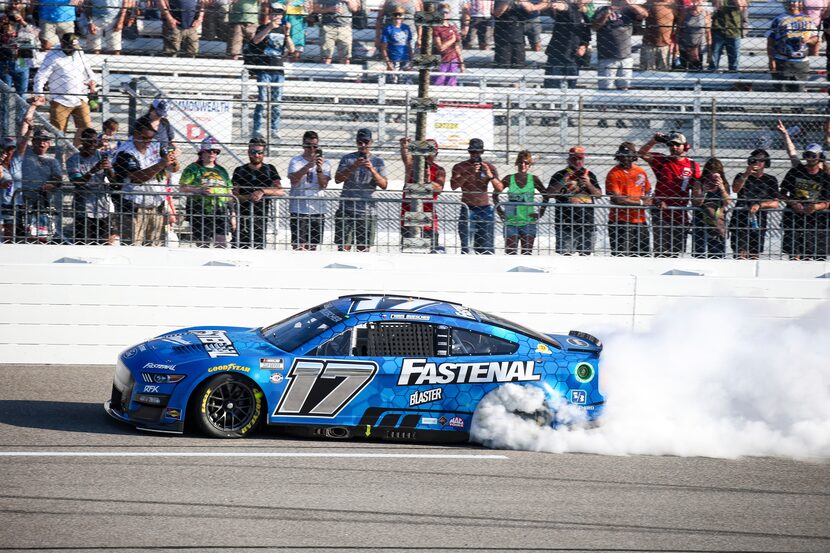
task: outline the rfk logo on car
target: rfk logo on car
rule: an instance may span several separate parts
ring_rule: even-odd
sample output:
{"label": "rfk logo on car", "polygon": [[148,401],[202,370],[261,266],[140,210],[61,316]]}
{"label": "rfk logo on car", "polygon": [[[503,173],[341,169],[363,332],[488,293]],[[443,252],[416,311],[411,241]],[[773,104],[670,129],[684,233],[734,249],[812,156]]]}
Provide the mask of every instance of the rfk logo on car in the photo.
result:
{"label": "rfk logo on car", "polygon": [[355,361],[296,358],[286,377],[288,381],[285,390],[272,416],[277,416],[334,417],[362,390],[371,382],[378,370],[377,364],[370,361]]}
{"label": "rfk logo on car", "polygon": [[449,362],[438,364],[429,362],[425,359],[404,359],[398,382],[398,386],[454,384],[532,381],[537,381],[541,379],[540,375],[534,373],[534,361],[475,362],[461,363]]}

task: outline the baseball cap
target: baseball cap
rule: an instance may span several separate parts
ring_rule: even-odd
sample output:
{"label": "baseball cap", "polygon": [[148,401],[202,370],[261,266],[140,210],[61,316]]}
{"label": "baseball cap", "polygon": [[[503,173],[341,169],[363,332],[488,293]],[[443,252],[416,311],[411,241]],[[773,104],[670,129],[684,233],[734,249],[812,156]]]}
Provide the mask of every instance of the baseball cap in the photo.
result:
{"label": "baseball cap", "polygon": [[45,128],[39,127],[34,130],[32,137],[33,140],[53,140],[51,135]]}
{"label": "baseball cap", "polygon": [[361,141],[365,140],[370,141],[372,140],[372,133],[370,129],[366,128],[362,128],[357,131],[356,136],[356,140]]}
{"label": "baseball cap", "polygon": [[571,154],[575,156],[575,157],[579,157],[584,158],[585,156],[586,151],[584,147],[582,146],[576,146],[569,149],[569,154]]}
{"label": "baseball cap", "polygon": [[154,100],[151,105],[152,107],[160,117],[166,117],[168,114],[168,104],[167,100],[159,98]]}
{"label": "baseball cap", "polygon": [[615,156],[632,156],[636,157],[638,155],[635,146],[630,142],[622,142],[619,146]]}
{"label": "baseball cap", "polygon": [[483,152],[485,148],[484,147],[484,143],[482,139],[476,138],[469,140],[468,151],[473,152]]}
{"label": "baseball cap", "polygon": [[[820,157],[823,155],[823,151],[821,145],[817,143],[808,144],[804,151],[804,157],[811,157],[813,156]],[[807,156],[808,152],[812,156]]]}
{"label": "baseball cap", "polygon": [[285,4],[280,2],[271,2],[271,10],[276,14],[285,13],[285,8],[286,10]]}
{"label": "baseball cap", "polygon": [[212,137],[209,137],[204,139],[201,143],[200,152],[207,151],[216,150],[220,150],[220,144],[218,140]]}
{"label": "baseball cap", "polygon": [[17,144],[16,143],[16,142],[13,138],[9,137],[4,137],[0,142],[0,147],[4,150],[10,148],[15,148]]}
{"label": "baseball cap", "polygon": [[666,143],[672,143],[672,142],[680,144],[687,144],[687,140],[685,136],[681,133],[677,131],[671,131],[666,137]]}
{"label": "baseball cap", "polygon": [[392,12],[394,14],[402,14],[402,15],[406,13],[405,9],[399,6],[398,6],[394,8]]}

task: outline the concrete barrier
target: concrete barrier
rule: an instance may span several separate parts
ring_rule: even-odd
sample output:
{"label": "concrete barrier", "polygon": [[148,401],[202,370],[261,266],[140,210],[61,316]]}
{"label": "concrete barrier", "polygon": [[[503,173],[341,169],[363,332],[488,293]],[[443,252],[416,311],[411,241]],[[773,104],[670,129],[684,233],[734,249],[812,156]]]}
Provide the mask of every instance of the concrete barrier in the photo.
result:
{"label": "concrete barrier", "polygon": [[541,331],[565,331],[579,329],[594,333],[603,328],[647,329],[656,315],[685,302],[730,298],[762,306],[759,311],[769,318],[795,318],[830,298],[830,264],[814,262],[756,261],[539,256],[383,255],[373,254],[71,246],[3,245],[0,249],[0,363],[109,364],[124,347],[175,328],[192,325],[222,325],[263,326],[338,295],[356,292],[389,292],[453,300],[506,317]]}

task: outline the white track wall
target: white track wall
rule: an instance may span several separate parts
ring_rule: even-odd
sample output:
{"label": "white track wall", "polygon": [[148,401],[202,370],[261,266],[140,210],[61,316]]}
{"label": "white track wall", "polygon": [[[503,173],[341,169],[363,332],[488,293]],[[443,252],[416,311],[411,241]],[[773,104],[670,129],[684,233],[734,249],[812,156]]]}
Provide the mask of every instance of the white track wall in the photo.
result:
{"label": "white track wall", "polygon": [[386,292],[447,299],[495,313],[545,332],[579,329],[594,333],[613,327],[648,329],[654,316],[681,303],[710,298],[732,298],[758,305],[766,318],[789,318],[802,315],[830,297],[830,267],[827,263],[772,261],[661,260],[587,257],[539,257],[328,253],[109,247],[4,245],[0,247],[0,363],[75,364],[113,364],[116,354],[127,346],[169,330],[192,325],[262,326],[338,295],[356,292]]}

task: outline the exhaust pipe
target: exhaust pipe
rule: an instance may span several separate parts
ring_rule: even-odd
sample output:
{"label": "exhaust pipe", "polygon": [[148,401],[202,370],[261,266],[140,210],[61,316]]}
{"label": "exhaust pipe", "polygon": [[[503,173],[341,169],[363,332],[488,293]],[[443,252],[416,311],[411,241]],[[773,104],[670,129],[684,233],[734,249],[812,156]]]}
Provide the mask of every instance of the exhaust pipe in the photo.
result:
{"label": "exhaust pipe", "polygon": [[329,438],[341,439],[345,439],[350,437],[350,433],[349,429],[345,427],[336,426],[334,427],[326,427],[324,431],[324,435]]}

